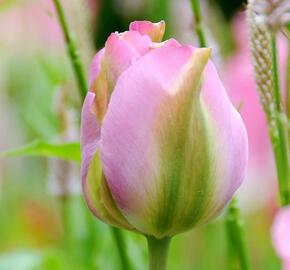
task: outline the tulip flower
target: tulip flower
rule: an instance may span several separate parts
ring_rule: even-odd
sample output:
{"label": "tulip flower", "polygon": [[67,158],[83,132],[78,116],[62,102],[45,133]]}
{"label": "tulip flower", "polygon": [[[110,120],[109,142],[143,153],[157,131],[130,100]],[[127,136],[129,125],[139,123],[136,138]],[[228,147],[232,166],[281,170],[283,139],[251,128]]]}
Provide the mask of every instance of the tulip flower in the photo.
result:
{"label": "tulip flower", "polygon": [[286,270],[290,270],[290,206],[287,207],[280,210],[279,211],[274,221],[272,228],[272,238],[274,246],[279,257],[282,259],[283,263],[283,269]]}
{"label": "tulip flower", "polygon": [[166,238],[185,231],[195,226],[208,222],[221,213],[243,180],[247,161],[247,137],[244,125],[239,114],[230,102],[213,64],[209,59],[211,50],[207,48],[196,48],[180,44],[173,38],[159,44],[165,29],[164,22],[154,24],[149,22],[135,22],[130,25],[130,30],[123,33],[112,33],[107,40],[105,46],[94,58],[90,72],[89,91],[83,104],[81,134],[82,158],[82,182],[84,194],[89,207],[98,218],[112,225],[140,232],[156,239]]}

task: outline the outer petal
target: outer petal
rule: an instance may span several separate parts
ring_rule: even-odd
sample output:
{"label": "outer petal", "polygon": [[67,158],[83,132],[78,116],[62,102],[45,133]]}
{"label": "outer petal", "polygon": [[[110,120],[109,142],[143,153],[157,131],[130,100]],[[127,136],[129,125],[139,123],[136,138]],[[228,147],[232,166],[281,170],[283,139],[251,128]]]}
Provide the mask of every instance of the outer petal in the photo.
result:
{"label": "outer petal", "polygon": [[91,64],[89,72],[89,89],[92,90],[93,84],[98,77],[100,73],[105,51],[103,47],[96,55],[95,55]]}
{"label": "outer petal", "polygon": [[135,21],[130,24],[129,29],[131,31],[137,31],[143,35],[148,35],[154,43],[155,42],[161,42],[165,32],[165,22],[163,21],[161,21],[157,23],[153,23],[149,21]]}
{"label": "outer petal", "polygon": [[102,120],[107,110],[110,94],[110,87],[108,78],[106,65],[105,58],[105,49],[101,49],[95,56],[93,60],[90,68],[89,77],[89,90],[95,94],[94,101],[91,105],[91,111],[94,113],[95,117],[98,121],[99,125],[101,125]]}
{"label": "outer petal", "polygon": [[128,31],[123,33],[112,33],[109,37],[105,45],[105,53],[106,63],[108,75],[111,85],[112,90],[117,80],[122,73],[136,61],[141,57],[146,54],[149,50],[152,42],[148,36],[142,36],[139,32],[135,31]]}
{"label": "outer petal", "polygon": [[[149,37],[145,36],[140,32],[136,31],[129,31],[121,33],[112,33],[107,40],[104,48],[97,53],[94,58],[91,65],[89,75],[89,86],[90,90],[97,87],[93,85],[96,80],[101,74],[103,67],[107,73],[113,73],[108,75],[109,78],[112,78],[113,82],[111,88],[113,88],[116,80],[121,73],[128,68],[131,64],[149,51],[151,43],[152,43]],[[163,24],[161,22],[156,25]],[[150,23],[154,25],[156,24]]]}
{"label": "outer petal", "polygon": [[141,57],[149,51],[152,42],[148,36],[143,36],[138,32],[132,31],[121,33],[112,33],[105,44],[105,48],[99,51],[94,58],[90,68],[89,83],[90,91],[94,92],[96,96],[94,101],[95,105],[93,110],[100,124],[106,112],[111,93],[120,74]]}
{"label": "outer petal", "polygon": [[101,168],[98,150],[100,135],[100,128],[104,116],[106,112],[111,93],[120,74],[141,57],[149,51],[152,42],[148,36],[143,36],[137,31],[130,32],[121,33],[122,34],[113,33],[108,39],[106,43],[105,48],[98,52],[94,58],[90,69],[89,84],[90,91],[87,96],[83,106],[81,139],[82,151],[82,181],[84,194],[89,207],[96,216],[112,225],[124,227],[128,229],[133,229],[117,208],[109,190]]}
{"label": "outer petal", "polygon": [[[198,120],[190,128],[196,128],[205,136],[205,127],[197,112],[193,116],[190,112],[200,110],[198,95],[198,87],[200,82],[201,74],[209,56],[209,49],[196,50],[193,54],[193,49],[188,46],[181,46],[172,40],[168,42],[162,47],[149,53],[124,72],[120,77],[117,83],[111,99],[108,112],[104,119],[101,135],[101,156],[107,181],[113,196],[119,208],[129,221],[140,231],[160,237],[187,229],[190,224],[183,224],[179,227],[171,222],[180,223],[179,218],[174,218],[177,208],[185,210],[186,219],[193,213],[187,202],[192,202],[192,196],[182,204],[179,199],[187,189],[192,191],[191,196],[200,191],[186,185],[192,176],[193,165],[188,162],[186,166],[191,168],[189,177],[184,177],[184,170],[180,167],[185,158],[179,146],[184,150],[187,130],[188,123],[191,119]],[[191,161],[197,163],[203,150],[207,151],[204,143],[199,144],[197,139],[189,146],[196,146],[200,152]],[[183,214],[179,212],[179,216],[184,218]],[[202,174],[200,169],[198,174]],[[184,182],[179,184],[179,180]]]}
{"label": "outer petal", "polygon": [[99,218],[110,224],[117,226],[124,227],[128,229],[133,229],[124,218],[117,208],[105,181],[100,163],[99,155],[97,151],[100,138],[100,127],[94,113],[92,112],[95,96],[93,92],[88,92],[83,107],[82,115],[81,136],[82,162],[81,170],[82,186],[86,201],[91,211]]}
{"label": "outer petal", "polygon": [[82,153],[82,167],[81,171],[82,179],[86,178],[86,176],[90,162],[94,155],[97,149],[100,138],[100,127],[97,121],[95,116],[92,112],[92,106],[95,98],[95,94],[91,92],[88,92],[83,105],[82,113],[81,130],[81,134],[80,138]]}
{"label": "outer petal", "polygon": [[210,143],[212,160],[211,160],[213,183],[212,187],[209,191],[211,200],[208,203],[207,210],[204,214],[204,220],[209,219],[220,212],[218,211],[223,208],[229,201],[244,179],[247,166],[248,154],[248,143],[246,129],[242,120],[239,114],[230,102],[225,90],[221,82],[213,64],[209,61],[205,73],[205,78],[201,92],[202,104],[205,112],[211,125],[212,138]]}
{"label": "outer petal", "polygon": [[[288,261],[288,266],[290,266],[289,264],[290,260],[290,206],[287,207],[282,209],[278,212],[278,213],[274,221],[272,228],[272,237],[273,243],[277,253],[281,258],[281,259],[285,261],[285,265],[286,265]],[[288,268],[284,268],[286,269],[288,270]]]}

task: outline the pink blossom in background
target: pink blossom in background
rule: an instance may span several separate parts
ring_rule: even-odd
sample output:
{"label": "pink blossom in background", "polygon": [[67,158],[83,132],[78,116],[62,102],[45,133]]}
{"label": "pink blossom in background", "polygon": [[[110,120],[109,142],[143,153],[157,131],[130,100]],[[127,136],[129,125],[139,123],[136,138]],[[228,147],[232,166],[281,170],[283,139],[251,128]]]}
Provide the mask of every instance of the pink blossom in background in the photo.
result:
{"label": "pink blossom in background", "polygon": [[[8,47],[18,49],[31,48],[36,50],[43,49],[64,47],[62,30],[61,30],[52,0],[45,0],[35,1],[27,0],[25,1],[20,1],[14,4],[6,11],[0,14],[0,44]],[[95,16],[99,4],[99,0],[88,0],[83,2],[84,8],[82,12],[87,11],[91,16]],[[72,5],[71,0],[63,0],[62,3],[64,7]],[[69,22],[70,20],[70,10],[66,7],[66,15]],[[80,14],[80,17],[86,15]]]}
{"label": "pink blossom in background", "polygon": [[[246,20],[244,14],[239,16],[234,20],[233,31],[237,44],[237,51],[226,63],[223,76],[225,85],[231,100],[236,107],[240,107],[240,112],[246,126],[249,138],[249,163],[245,183],[239,192],[242,204],[244,208],[253,210],[262,206],[271,199],[275,197],[276,183],[276,172],[274,160],[265,117],[263,110],[260,104],[259,97],[256,89],[251,61],[251,56],[248,44]],[[279,56],[282,85],[285,80],[287,46],[286,41],[281,38],[278,43],[279,47]]]}
{"label": "pink blossom in background", "polygon": [[275,218],[274,222],[272,226],[272,238],[273,244],[279,257],[281,258],[283,262],[284,270],[290,270],[290,206],[288,206],[288,207],[280,209],[278,213]]}
{"label": "pink blossom in background", "polygon": [[29,47],[36,49],[42,48],[40,44],[46,47],[58,47],[62,42],[62,34],[59,27],[58,22],[54,14],[53,6],[51,0],[46,0],[44,1],[25,1],[15,4],[6,11],[0,14],[0,29],[1,43],[2,43],[9,48],[22,49]]}

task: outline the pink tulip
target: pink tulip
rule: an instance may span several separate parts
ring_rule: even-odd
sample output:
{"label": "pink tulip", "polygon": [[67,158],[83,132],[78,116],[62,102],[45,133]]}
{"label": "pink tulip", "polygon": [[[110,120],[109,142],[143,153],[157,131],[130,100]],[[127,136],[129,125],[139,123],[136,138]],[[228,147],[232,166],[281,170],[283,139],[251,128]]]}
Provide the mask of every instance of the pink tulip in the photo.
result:
{"label": "pink tulip", "polygon": [[213,64],[210,60],[210,48],[199,49],[179,44],[176,40],[171,39],[159,44],[165,29],[164,21],[156,24],[148,22],[135,22],[130,25],[130,30],[123,33],[111,33],[104,47],[94,58],[90,73],[90,89],[83,105],[81,134],[82,156],[82,181],[84,194],[89,207],[98,218],[113,225],[137,231],[160,238],[173,235],[185,231],[198,224],[202,224],[209,221],[221,212],[242,182],[247,161],[247,137],[244,125],[239,114],[230,102]]}
{"label": "pink tulip", "polygon": [[277,215],[274,221],[272,228],[272,238],[274,246],[279,257],[282,259],[284,267],[283,269],[286,270],[290,270],[290,206],[280,210]]}

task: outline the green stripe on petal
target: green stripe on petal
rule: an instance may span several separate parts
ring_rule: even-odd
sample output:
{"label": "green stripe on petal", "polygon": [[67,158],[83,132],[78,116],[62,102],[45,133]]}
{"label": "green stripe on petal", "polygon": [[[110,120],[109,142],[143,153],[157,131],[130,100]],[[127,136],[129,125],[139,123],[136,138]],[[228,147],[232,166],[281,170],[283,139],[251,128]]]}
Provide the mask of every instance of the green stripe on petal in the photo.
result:
{"label": "green stripe on petal", "polygon": [[[207,204],[208,197],[207,193],[210,185],[210,162],[209,135],[207,123],[200,102],[200,86],[203,70],[208,60],[210,53],[210,49],[198,49],[194,51],[192,58],[181,73],[176,82],[171,85],[170,95],[166,96],[161,103],[159,114],[156,119],[154,128],[158,144],[159,153],[160,173],[161,183],[156,194],[158,209],[151,217],[155,231],[155,236],[161,237],[175,234],[186,230],[193,226],[199,219],[203,211]],[[156,202],[152,202],[152,208],[156,208]]]}
{"label": "green stripe on petal", "polygon": [[101,167],[100,156],[98,151],[94,157],[90,164],[87,177],[84,186],[84,190],[85,196],[89,206],[95,215],[102,220],[114,226],[125,228],[131,230],[135,230],[127,221],[118,209],[113,199],[110,191],[107,184]]}

